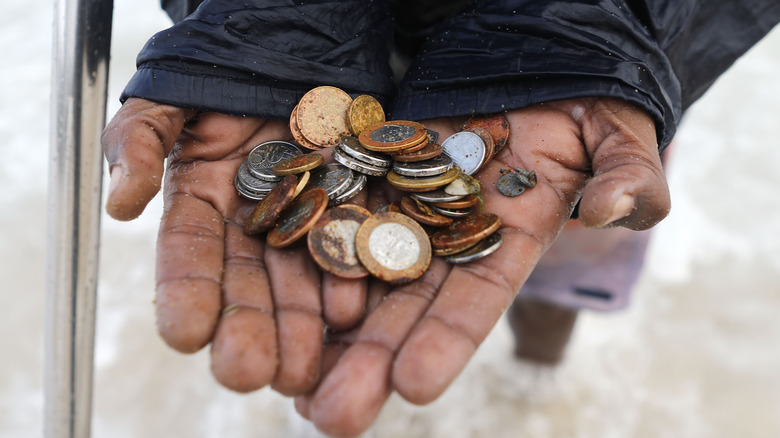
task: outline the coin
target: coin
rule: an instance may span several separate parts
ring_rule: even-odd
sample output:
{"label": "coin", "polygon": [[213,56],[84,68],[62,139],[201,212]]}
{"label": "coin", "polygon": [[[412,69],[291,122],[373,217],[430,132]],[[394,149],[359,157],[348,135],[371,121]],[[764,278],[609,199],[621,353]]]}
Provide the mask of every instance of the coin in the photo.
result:
{"label": "coin", "polygon": [[413,177],[417,178],[422,177],[436,176],[445,173],[452,168],[454,164],[451,158],[445,155],[441,155],[428,160],[417,162],[397,162],[393,164],[393,171],[399,175]]}
{"label": "coin", "polygon": [[303,190],[307,185],[310,179],[311,173],[307,171],[297,176],[299,177],[299,181],[296,187],[295,191],[292,198],[296,198]]}
{"label": "coin", "polygon": [[344,153],[353,158],[374,166],[385,168],[392,167],[393,159],[388,155],[366,149],[359,143],[357,137],[351,136],[343,136],[338,146]]}
{"label": "coin", "polygon": [[419,178],[412,178],[399,175],[393,171],[387,172],[387,181],[394,187],[403,191],[431,191],[446,185],[457,179],[459,172],[454,168],[441,175],[431,177]]}
{"label": "coin", "polygon": [[456,254],[467,250],[477,245],[481,241],[477,241],[473,242],[468,242],[464,245],[454,247],[450,248],[442,248],[444,249],[434,248],[432,253],[436,256],[448,256]]}
{"label": "coin", "polygon": [[372,165],[351,157],[347,155],[341,147],[337,146],[332,149],[332,156],[336,162],[359,173],[375,176],[384,176],[390,169],[386,167],[380,167]]}
{"label": "coin", "polygon": [[486,237],[494,232],[499,228],[501,223],[500,219],[497,215],[490,213],[480,213],[456,221],[450,226],[434,233],[431,237],[431,243],[434,248],[444,249],[463,246],[470,242],[476,242]]}
{"label": "coin", "polygon": [[365,268],[373,275],[381,280],[396,284],[403,284],[419,278],[427,269],[430,263],[432,253],[429,238],[421,226],[415,221],[403,214],[391,212],[376,213],[366,220],[359,228],[356,237],[356,249],[360,260]]}
{"label": "coin", "polygon": [[341,136],[349,134],[346,119],[347,110],[352,101],[351,97],[341,89],[330,86],[321,86],[308,91],[299,102],[296,118],[299,129],[303,136],[312,143],[318,146],[329,146],[337,144]]}
{"label": "coin", "polygon": [[318,153],[311,153],[295,156],[281,161],[275,164],[272,168],[272,172],[277,176],[282,176],[294,174],[299,174],[317,167],[323,163],[324,159],[322,155]]}
{"label": "coin", "polygon": [[392,202],[394,203],[381,205],[376,208],[375,213],[390,212],[402,213],[402,212],[400,208],[400,204],[397,202]]}
{"label": "coin", "polygon": [[482,192],[481,183],[475,178],[464,173],[460,173],[457,178],[451,183],[444,187],[444,192],[448,194],[464,196],[470,194],[478,194]]}
{"label": "coin", "polygon": [[517,197],[525,191],[527,186],[524,184],[518,173],[507,173],[500,176],[496,182],[496,186],[500,193],[508,197]]}
{"label": "coin", "polygon": [[424,202],[434,203],[443,202],[447,202],[456,201],[465,197],[467,195],[455,194],[455,195],[446,193],[443,189],[432,191],[421,193],[415,193],[411,195],[414,198],[416,198]]}
{"label": "coin", "polygon": [[286,159],[301,155],[302,153],[294,144],[283,141],[275,140],[262,143],[253,148],[248,155],[246,161],[250,173],[257,178],[269,181],[278,181],[282,178],[273,173],[272,169],[275,164]]}
{"label": "coin", "polygon": [[272,227],[276,222],[281,212],[292,202],[297,184],[299,179],[296,175],[287,175],[278,183],[274,187],[262,201],[258,203],[248,218],[244,228],[245,234],[258,234],[266,231]]}
{"label": "coin", "polygon": [[504,113],[498,113],[496,114],[473,117],[466,121],[462,126],[462,130],[467,130],[476,127],[482,128],[489,132],[494,144],[494,155],[501,151],[509,143],[510,135],[510,127],[507,119]]}
{"label": "coin", "polygon": [[391,121],[373,125],[363,130],[358,137],[361,144],[367,149],[382,152],[390,152],[399,151],[419,144],[427,139],[427,132],[424,126],[420,123],[409,121]]}
{"label": "coin", "polygon": [[250,199],[256,200],[260,200],[275,186],[276,182],[271,182],[257,178],[249,172],[247,161],[244,161],[239,167],[238,171],[234,180],[235,185],[240,194]]}
{"label": "coin", "polygon": [[319,167],[311,171],[311,177],[308,186],[312,188],[323,188],[331,199],[341,194],[349,188],[354,176],[352,170],[337,163],[332,163],[327,165]]}
{"label": "coin", "polygon": [[296,105],[291,113],[289,125],[293,137],[298,144],[309,149],[313,150],[317,150],[322,149],[322,147],[314,144],[304,137],[299,128],[297,118],[297,114],[298,106]]}
{"label": "coin", "polygon": [[353,208],[337,207],[326,210],[310,231],[307,238],[309,251],[316,263],[324,270],[340,277],[347,278],[362,278],[368,275],[368,271],[361,265],[356,252],[355,243],[357,232],[363,222],[372,215],[366,210],[362,212]]}
{"label": "coin", "polygon": [[482,165],[486,159],[486,151],[484,142],[478,134],[468,131],[462,131],[452,135],[443,141],[441,145],[445,154],[451,157],[455,164],[460,167],[465,174],[470,175],[476,172]]}
{"label": "coin", "polygon": [[472,207],[479,202],[479,197],[475,194],[471,194],[455,200],[449,201],[430,201],[432,205],[440,208],[451,209],[460,209]]}
{"label": "coin", "polygon": [[385,121],[385,113],[380,103],[373,97],[369,95],[360,95],[353,100],[349,106],[347,112],[347,122],[351,132],[355,135],[359,135],[365,128]]}
{"label": "coin", "polygon": [[502,245],[502,237],[499,232],[495,232],[479,242],[474,246],[466,250],[447,257],[444,259],[447,261],[455,264],[471,262],[482,258],[496,251]]}
{"label": "coin", "polygon": [[431,205],[432,210],[440,214],[450,218],[462,218],[467,216],[472,213],[472,208],[457,209],[453,209],[443,208]]}
{"label": "coin", "polygon": [[328,196],[324,189],[318,188],[313,188],[304,192],[293,201],[284,211],[278,219],[274,227],[268,234],[266,240],[269,245],[275,248],[282,248],[290,245],[306,234],[321,216],[327,207],[328,201]]}
{"label": "coin", "polygon": [[478,127],[472,127],[467,130],[468,132],[472,132],[480,136],[483,141],[485,145],[485,159],[480,167],[480,170],[484,165],[490,161],[494,154],[494,141],[492,137],[488,131],[482,128]]}
{"label": "coin", "polygon": [[440,156],[442,153],[442,147],[438,144],[428,142],[423,149],[412,152],[400,151],[404,153],[394,154],[393,159],[397,162],[416,162],[431,159]]}
{"label": "coin", "polygon": [[342,193],[333,198],[328,205],[333,206],[341,204],[351,199],[355,196],[366,186],[367,180],[367,176],[364,174],[359,174],[354,176],[351,185]]}
{"label": "coin", "polygon": [[453,221],[453,219],[440,214],[437,214],[433,211],[427,212],[421,209],[419,205],[410,197],[403,197],[400,204],[401,211],[418,222],[423,224],[438,227],[449,226]]}

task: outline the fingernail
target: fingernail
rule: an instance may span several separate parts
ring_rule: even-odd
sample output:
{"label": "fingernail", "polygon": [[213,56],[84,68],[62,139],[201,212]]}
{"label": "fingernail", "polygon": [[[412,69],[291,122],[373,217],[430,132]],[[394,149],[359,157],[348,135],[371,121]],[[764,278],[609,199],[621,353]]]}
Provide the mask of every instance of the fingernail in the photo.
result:
{"label": "fingernail", "polygon": [[629,215],[633,211],[634,207],[634,200],[633,196],[627,194],[623,194],[615,203],[611,213],[607,219],[601,227],[607,226],[618,220],[623,218]]}
{"label": "fingernail", "polygon": [[119,186],[124,179],[125,175],[125,168],[120,164],[116,164],[118,165],[114,165],[110,172],[110,182],[108,196],[111,197],[116,188]]}

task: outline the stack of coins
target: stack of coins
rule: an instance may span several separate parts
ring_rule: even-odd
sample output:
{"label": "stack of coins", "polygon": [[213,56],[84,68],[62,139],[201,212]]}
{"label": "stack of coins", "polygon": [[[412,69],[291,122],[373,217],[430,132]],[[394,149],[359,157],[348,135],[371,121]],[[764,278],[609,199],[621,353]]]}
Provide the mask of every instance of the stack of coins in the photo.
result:
{"label": "stack of coins", "polygon": [[393,161],[389,155],[367,149],[363,147],[355,136],[343,136],[339,144],[334,147],[332,153],[334,160],[342,165],[362,174],[372,176],[384,176],[390,171]]}
{"label": "stack of coins", "polygon": [[256,146],[249,154],[245,162],[241,164],[234,180],[234,184],[238,192],[243,196],[253,200],[261,201],[271,190],[282,177],[273,173],[272,167],[279,162],[302,154],[299,148],[293,144],[282,141],[269,141]]}

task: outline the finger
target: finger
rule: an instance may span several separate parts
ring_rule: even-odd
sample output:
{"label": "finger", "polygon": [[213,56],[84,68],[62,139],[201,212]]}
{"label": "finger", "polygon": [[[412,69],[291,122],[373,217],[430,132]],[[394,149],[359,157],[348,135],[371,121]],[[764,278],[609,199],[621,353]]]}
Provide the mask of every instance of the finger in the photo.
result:
{"label": "finger", "polygon": [[203,347],[211,340],[221,306],[221,286],[224,246],[224,232],[223,219],[210,204],[187,194],[175,193],[166,198],[166,204],[160,226],[157,247],[157,270],[156,302],[158,329],[166,343],[180,352],[191,353]]}
{"label": "finger", "polygon": [[[409,332],[427,308],[447,274],[449,266],[437,260],[419,280],[394,290],[384,297],[368,315],[357,335],[355,342],[343,355],[336,366],[322,381],[309,405],[309,415],[316,427],[327,434],[337,436],[355,436],[367,429],[376,417],[391,391],[390,376],[393,358]],[[369,299],[372,303],[379,300]]]}
{"label": "finger", "polygon": [[215,377],[222,385],[239,392],[246,392],[258,389],[270,383],[275,375],[277,351],[277,338],[269,280],[265,270],[262,242],[258,239],[244,235],[242,225],[229,221],[225,230],[226,253],[223,278],[224,302],[221,318],[214,337],[211,352],[211,369]]}
{"label": "finger", "polygon": [[324,325],[321,315],[320,286],[320,275],[310,258],[306,247],[297,246],[280,249],[266,247],[265,260],[271,281],[277,325],[279,350],[279,366],[271,387],[284,395],[296,395],[304,393],[315,385],[319,375]]}
{"label": "finger", "polygon": [[580,221],[587,227],[603,227],[609,225],[618,225],[637,230],[649,229],[669,214],[670,196],[658,150],[655,128],[651,119],[641,110],[625,102],[612,100],[600,100],[582,117],[584,142],[592,157],[594,177],[585,185],[579,209]]}
{"label": "finger", "polygon": [[160,189],[163,173],[164,159],[173,146],[182,129],[186,117],[192,115],[192,111],[186,111],[180,108],[156,103],[141,99],[129,99],[118,112],[104,130],[101,141],[104,152],[109,165],[110,177],[110,184],[106,207],[107,214],[118,220],[130,220],[136,218]]}
{"label": "finger", "polygon": [[324,272],[322,278],[323,317],[326,325],[333,330],[346,330],[358,323],[365,313],[367,284],[366,279],[346,279]]}
{"label": "finger", "polygon": [[[349,344],[337,342],[335,343],[329,343],[323,346],[321,365],[321,375],[327,375],[335,366],[347,348]],[[310,420],[310,408],[314,393],[311,392],[295,397],[294,405],[297,412],[303,417]]]}

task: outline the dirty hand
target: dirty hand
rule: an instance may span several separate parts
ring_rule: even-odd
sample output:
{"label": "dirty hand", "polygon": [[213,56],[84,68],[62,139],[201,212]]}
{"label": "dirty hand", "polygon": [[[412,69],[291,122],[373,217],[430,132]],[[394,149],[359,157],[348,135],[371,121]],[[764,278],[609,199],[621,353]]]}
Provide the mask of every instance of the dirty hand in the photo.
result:
{"label": "dirty hand", "polygon": [[[503,245],[494,254],[475,262],[453,266],[436,257],[423,277],[405,286],[392,288],[378,282],[371,284],[368,292],[369,312],[359,328],[348,332],[332,333],[323,353],[323,379],[314,391],[295,400],[298,411],[324,433],[335,436],[356,436],[369,428],[393,389],[411,403],[424,404],[437,399],[458,375],[510,303],[545,250],[558,235],[579,200],[579,219],[587,227],[622,226],[637,230],[650,228],[666,216],[671,202],[661,166],[654,123],[643,111],[622,101],[610,99],[576,99],[545,104],[506,113],[511,129],[510,147],[506,148],[477,175],[483,184],[484,210],[498,215],[502,220]],[[500,195],[495,184],[501,170],[519,167],[537,172],[538,185],[513,199]],[[434,120],[426,125],[439,132],[442,139],[459,130],[461,120]]]}

